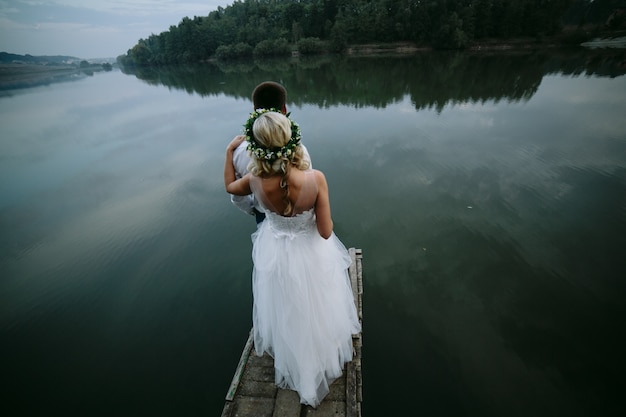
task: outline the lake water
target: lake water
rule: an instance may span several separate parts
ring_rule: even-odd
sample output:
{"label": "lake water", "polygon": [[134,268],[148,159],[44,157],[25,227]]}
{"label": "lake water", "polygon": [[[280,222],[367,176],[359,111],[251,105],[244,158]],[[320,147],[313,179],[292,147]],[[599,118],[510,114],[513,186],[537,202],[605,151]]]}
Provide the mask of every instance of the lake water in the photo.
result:
{"label": "lake water", "polygon": [[255,222],[232,206],[223,188],[222,172],[225,146],[240,131],[252,107],[249,96],[256,83],[269,79],[284,82],[289,92],[288,108],[300,125],[315,168],[325,171],[330,189],[335,231],[346,246],[364,249],[363,416],[606,416],[624,413],[626,288],[626,69],[624,52],[615,51],[508,54],[426,54],[414,56],[284,61],[146,71],[130,74],[116,71],[25,89],[0,92],[0,327],[3,386],[1,415],[218,416],[251,324],[251,240]]}

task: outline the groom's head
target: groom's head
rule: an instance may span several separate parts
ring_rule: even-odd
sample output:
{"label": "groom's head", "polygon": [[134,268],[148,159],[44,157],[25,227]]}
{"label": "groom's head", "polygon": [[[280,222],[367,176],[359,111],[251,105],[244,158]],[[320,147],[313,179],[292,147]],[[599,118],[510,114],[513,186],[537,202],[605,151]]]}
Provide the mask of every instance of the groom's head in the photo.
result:
{"label": "groom's head", "polygon": [[281,110],[285,115],[286,111],[286,95],[287,95],[285,87],[276,82],[271,81],[267,81],[258,85],[253,91],[252,98],[255,110],[260,108],[269,109],[275,108]]}

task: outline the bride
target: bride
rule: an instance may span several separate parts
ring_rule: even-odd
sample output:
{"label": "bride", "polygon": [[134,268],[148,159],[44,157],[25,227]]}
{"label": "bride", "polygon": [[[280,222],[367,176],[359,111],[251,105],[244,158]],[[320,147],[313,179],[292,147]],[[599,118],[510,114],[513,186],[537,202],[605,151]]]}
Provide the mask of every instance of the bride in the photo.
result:
{"label": "bride", "polygon": [[[255,350],[259,356],[266,352],[274,358],[276,385],[297,391],[301,403],[317,407],[329,391],[329,385],[342,374],[343,364],[352,360],[352,335],[361,331],[347,272],[350,262],[347,250],[333,232],[328,186],[324,175],[321,171],[309,169],[309,164],[303,157],[299,126],[277,110],[259,109],[252,113],[246,125],[246,135],[236,136],[227,147],[224,176],[226,190],[233,195],[247,195],[253,193],[266,213],[266,218],[252,235],[253,247],[253,322]],[[236,180],[232,159],[233,152],[244,140],[248,140],[248,149],[251,155],[250,173]]]}

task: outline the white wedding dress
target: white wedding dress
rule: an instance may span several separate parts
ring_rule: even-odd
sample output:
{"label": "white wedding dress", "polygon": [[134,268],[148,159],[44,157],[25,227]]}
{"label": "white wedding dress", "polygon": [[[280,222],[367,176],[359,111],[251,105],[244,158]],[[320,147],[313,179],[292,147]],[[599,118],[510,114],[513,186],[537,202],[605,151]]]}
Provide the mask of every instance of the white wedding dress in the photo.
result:
{"label": "white wedding dress", "polygon": [[[275,382],[279,387],[295,390],[299,393],[301,403],[316,407],[326,395],[333,380],[341,376],[344,363],[352,360],[352,335],[361,332],[347,270],[351,262],[348,251],[334,233],[327,240],[322,238],[317,231],[314,208],[309,208],[291,217],[284,217],[269,209],[268,200],[262,190],[260,178],[251,176],[251,189],[266,211],[266,218],[252,236],[253,246],[253,321],[255,350],[259,356],[266,352],[274,358]],[[307,186],[302,188],[298,202],[308,193],[313,192],[318,195],[313,171],[307,171],[305,177]]]}

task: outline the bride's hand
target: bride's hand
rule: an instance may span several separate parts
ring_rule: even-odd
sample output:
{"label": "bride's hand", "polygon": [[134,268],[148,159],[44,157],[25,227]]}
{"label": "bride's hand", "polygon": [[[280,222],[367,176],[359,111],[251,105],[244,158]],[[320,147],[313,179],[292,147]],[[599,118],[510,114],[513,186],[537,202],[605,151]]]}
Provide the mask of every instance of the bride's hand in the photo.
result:
{"label": "bride's hand", "polygon": [[245,140],[245,136],[243,135],[238,135],[231,141],[227,147],[227,151],[233,151]]}

